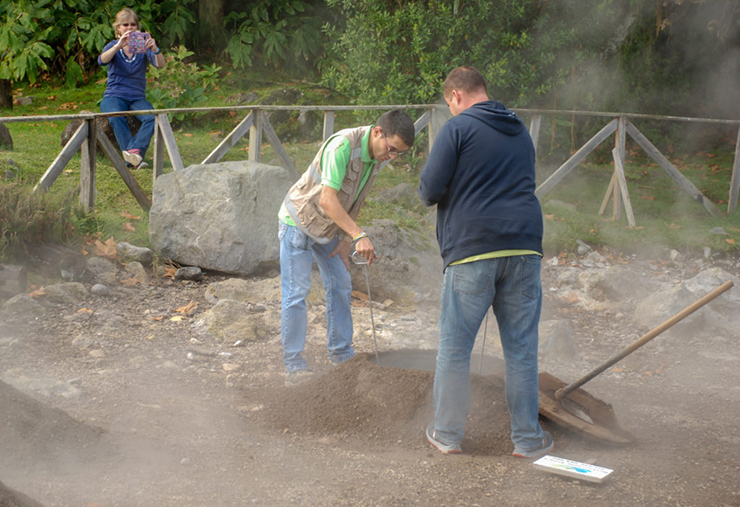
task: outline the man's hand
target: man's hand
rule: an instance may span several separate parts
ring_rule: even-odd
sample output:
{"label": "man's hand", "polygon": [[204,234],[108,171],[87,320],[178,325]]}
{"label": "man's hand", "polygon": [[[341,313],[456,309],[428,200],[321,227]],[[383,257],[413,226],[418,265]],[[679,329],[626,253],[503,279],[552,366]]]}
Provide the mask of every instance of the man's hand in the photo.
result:
{"label": "man's hand", "polygon": [[329,255],[330,258],[336,255],[339,255],[341,260],[343,261],[348,272],[349,272],[350,268],[349,263],[349,255],[351,251],[352,244],[346,241],[340,240],[334,250]]}
{"label": "man's hand", "polygon": [[370,237],[365,236],[356,242],[355,247],[356,251],[360,253],[368,262],[368,265],[371,265],[374,260],[377,259],[377,255],[375,253],[374,246],[369,238]]}

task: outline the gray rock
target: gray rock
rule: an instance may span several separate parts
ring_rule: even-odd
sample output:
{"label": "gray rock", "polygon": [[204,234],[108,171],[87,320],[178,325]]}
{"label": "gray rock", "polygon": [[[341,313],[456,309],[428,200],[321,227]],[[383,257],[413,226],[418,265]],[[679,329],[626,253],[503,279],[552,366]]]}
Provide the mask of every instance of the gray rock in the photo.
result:
{"label": "gray rock", "polygon": [[18,294],[5,302],[2,306],[2,311],[0,311],[0,321],[15,321],[26,322],[42,316],[46,313],[46,308],[26,294]]}
{"label": "gray rock", "polygon": [[201,281],[203,278],[203,273],[200,267],[184,267],[176,270],[174,277],[175,280],[180,280]]}
{"label": "gray rock", "polygon": [[83,301],[90,295],[85,286],[78,282],[66,282],[68,283],[63,283],[45,286],[44,289],[45,294],[38,298],[54,303],[77,303]]}
{"label": "gray rock", "polygon": [[169,173],[157,178],[153,190],[153,204],[150,214],[149,234],[152,246],[164,256],[184,265],[197,266],[205,269],[243,275],[251,274],[278,262],[279,248],[277,236],[278,223],[276,215],[293,179],[287,169],[246,161],[191,166],[183,170]]}
{"label": "gray rock", "polygon": [[118,272],[118,269],[116,265],[107,259],[102,257],[92,257],[87,260],[87,269],[98,283],[104,284],[109,286],[115,284],[117,280],[116,276]]}
{"label": "gray rock", "polygon": [[134,279],[139,282],[143,284],[148,283],[149,278],[142,264],[139,262],[134,261],[127,264],[126,267],[126,271],[131,274]]}
{"label": "gray rock", "polygon": [[31,105],[33,102],[35,97],[31,96],[22,96],[17,99],[18,104],[22,106],[24,106]]}
{"label": "gray rock", "polygon": [[2,123],[0,123],[0,149],[4,150],[13,151],[13,142],[12,137],[8,128]]}
{"label": "gray rock", "polygon": [[715,227],[710,230],[709,233],[715,235],[728,235],[722,227]]}
{"label": "gray rock", "polygon": [[103,297],[110,296],[111,292],[109,288],[105,285],[101,284],[96,284],[91,287],[91,288],[90,292],[94,295]]}
{"label": "gray rock", "polygon": [[[0,179],[13,180],[19,175],[21,170],[19,166],[13,159],[9,158],[3,161],[0,161]],[[0,141],[0,149],[3,149],[2,145],[2,141]],[[2,137],[1,133],[0,137]]]}
{"label": "gray rock", "polygon": [[263,313],[255,313],[250,311],[249,305],[231,300],[221,300],[214,307],[208,310],[193,324],[193,328],[200,333],[208,335],[217,340],[231,343],[235,340],[241,340],[245,342],[254,342],[266,339],[269,335],[265,328]]}
{"label": "gray rock", "polygon": [[144,247],[140,247],[132,245],[126,242],[121,242],[116,244],[116,248],[119,256],[122,261],[135,261],[147,266],[152,264],[154,257],[153,251],[151,249]]}
{"label": "gray rock", "polygon": [[582,241],[580,240],[576,240],[577,242],[577,254],[580,255],[584,255],[588,253],[591,249],[591,247]]}
{"label": "gray rock", "polygon": [[208,303],[215,304],[223,300],[231,300],[243,303],[247,303],[259,301],[276,302],[281,300],[280,278],[275,278],[260,280],[246,280],[238,278],[231,278],[222,281],[213,283],[208,286],[205,293],[205,298]]}

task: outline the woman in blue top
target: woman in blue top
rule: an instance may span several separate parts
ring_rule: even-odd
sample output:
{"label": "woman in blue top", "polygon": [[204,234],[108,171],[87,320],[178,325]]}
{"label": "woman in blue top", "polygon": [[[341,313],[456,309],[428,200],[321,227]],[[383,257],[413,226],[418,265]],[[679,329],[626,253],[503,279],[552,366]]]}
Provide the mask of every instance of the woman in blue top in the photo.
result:
{"label": "woman in blue top", "polygon": [[[98,64],[108,66],[108,76],[106,88],[100,107],[102,112],[132,111],[153,109],[152,104],[145,98],[146,74],[149,63],[160,69],[166,66],[166,61],[154,39],[146,33],[147,37],[142,45],[129,44],[130,33],[139,31],[139,18],[131,8],[123,8],[116,16],[113,26],[117,39],[107,44],[98,59]],[[122,153],[124,160],[135,168],[142,168],[147,166],[143,159],[154,131],[154,115],[138,115],[141,126],[136,136],[132,136],[125,116],[108,118]]]}

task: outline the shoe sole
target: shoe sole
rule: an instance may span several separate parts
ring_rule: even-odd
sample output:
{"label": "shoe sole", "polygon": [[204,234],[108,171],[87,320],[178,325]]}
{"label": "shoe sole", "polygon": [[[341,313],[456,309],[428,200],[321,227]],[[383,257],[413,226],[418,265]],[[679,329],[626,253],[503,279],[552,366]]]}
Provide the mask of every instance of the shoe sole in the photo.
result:
{"label": "shoe sole", "polygon": [[143,160],[141,156],[137,154],[134,153],[130,153],[126,151],[123,151],[122,153],[125,161],[131,164],[135,167],[139,165]]}
{"label": "shoe sole", "polygon": [[552,445],[547,448],[543,449],[535,455],[529,456],[518,453],[512,453],[512,456],[519,458],[532,459],[536,459],[541,457],[547,454],[553,450],[554,448],[554,442]]}
{"label": "shoe sole", "polygon": [[432,438],[432,436],[426,431],[426,437],[429,443],[442,453],[446,455],[451,454],[460,454],[462,453],[461,449],[449,449],[441,443]]}

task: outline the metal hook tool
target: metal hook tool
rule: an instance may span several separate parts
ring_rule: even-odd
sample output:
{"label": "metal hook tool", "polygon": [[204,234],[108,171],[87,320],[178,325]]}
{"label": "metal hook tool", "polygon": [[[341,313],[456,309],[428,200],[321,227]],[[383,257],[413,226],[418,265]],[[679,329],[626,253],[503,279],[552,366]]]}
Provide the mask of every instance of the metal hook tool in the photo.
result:
{"label": "metal hook tool", "polygon": [[370,290],[368,266],[368,262],[363,255],[356,251],[352,251],[351,258],[354,264],[365,266],[365,274],[368,298],[368,302],[370,309],[372,329],[376,360],[376,364],[380,365],[374,321],[373,306]]}

